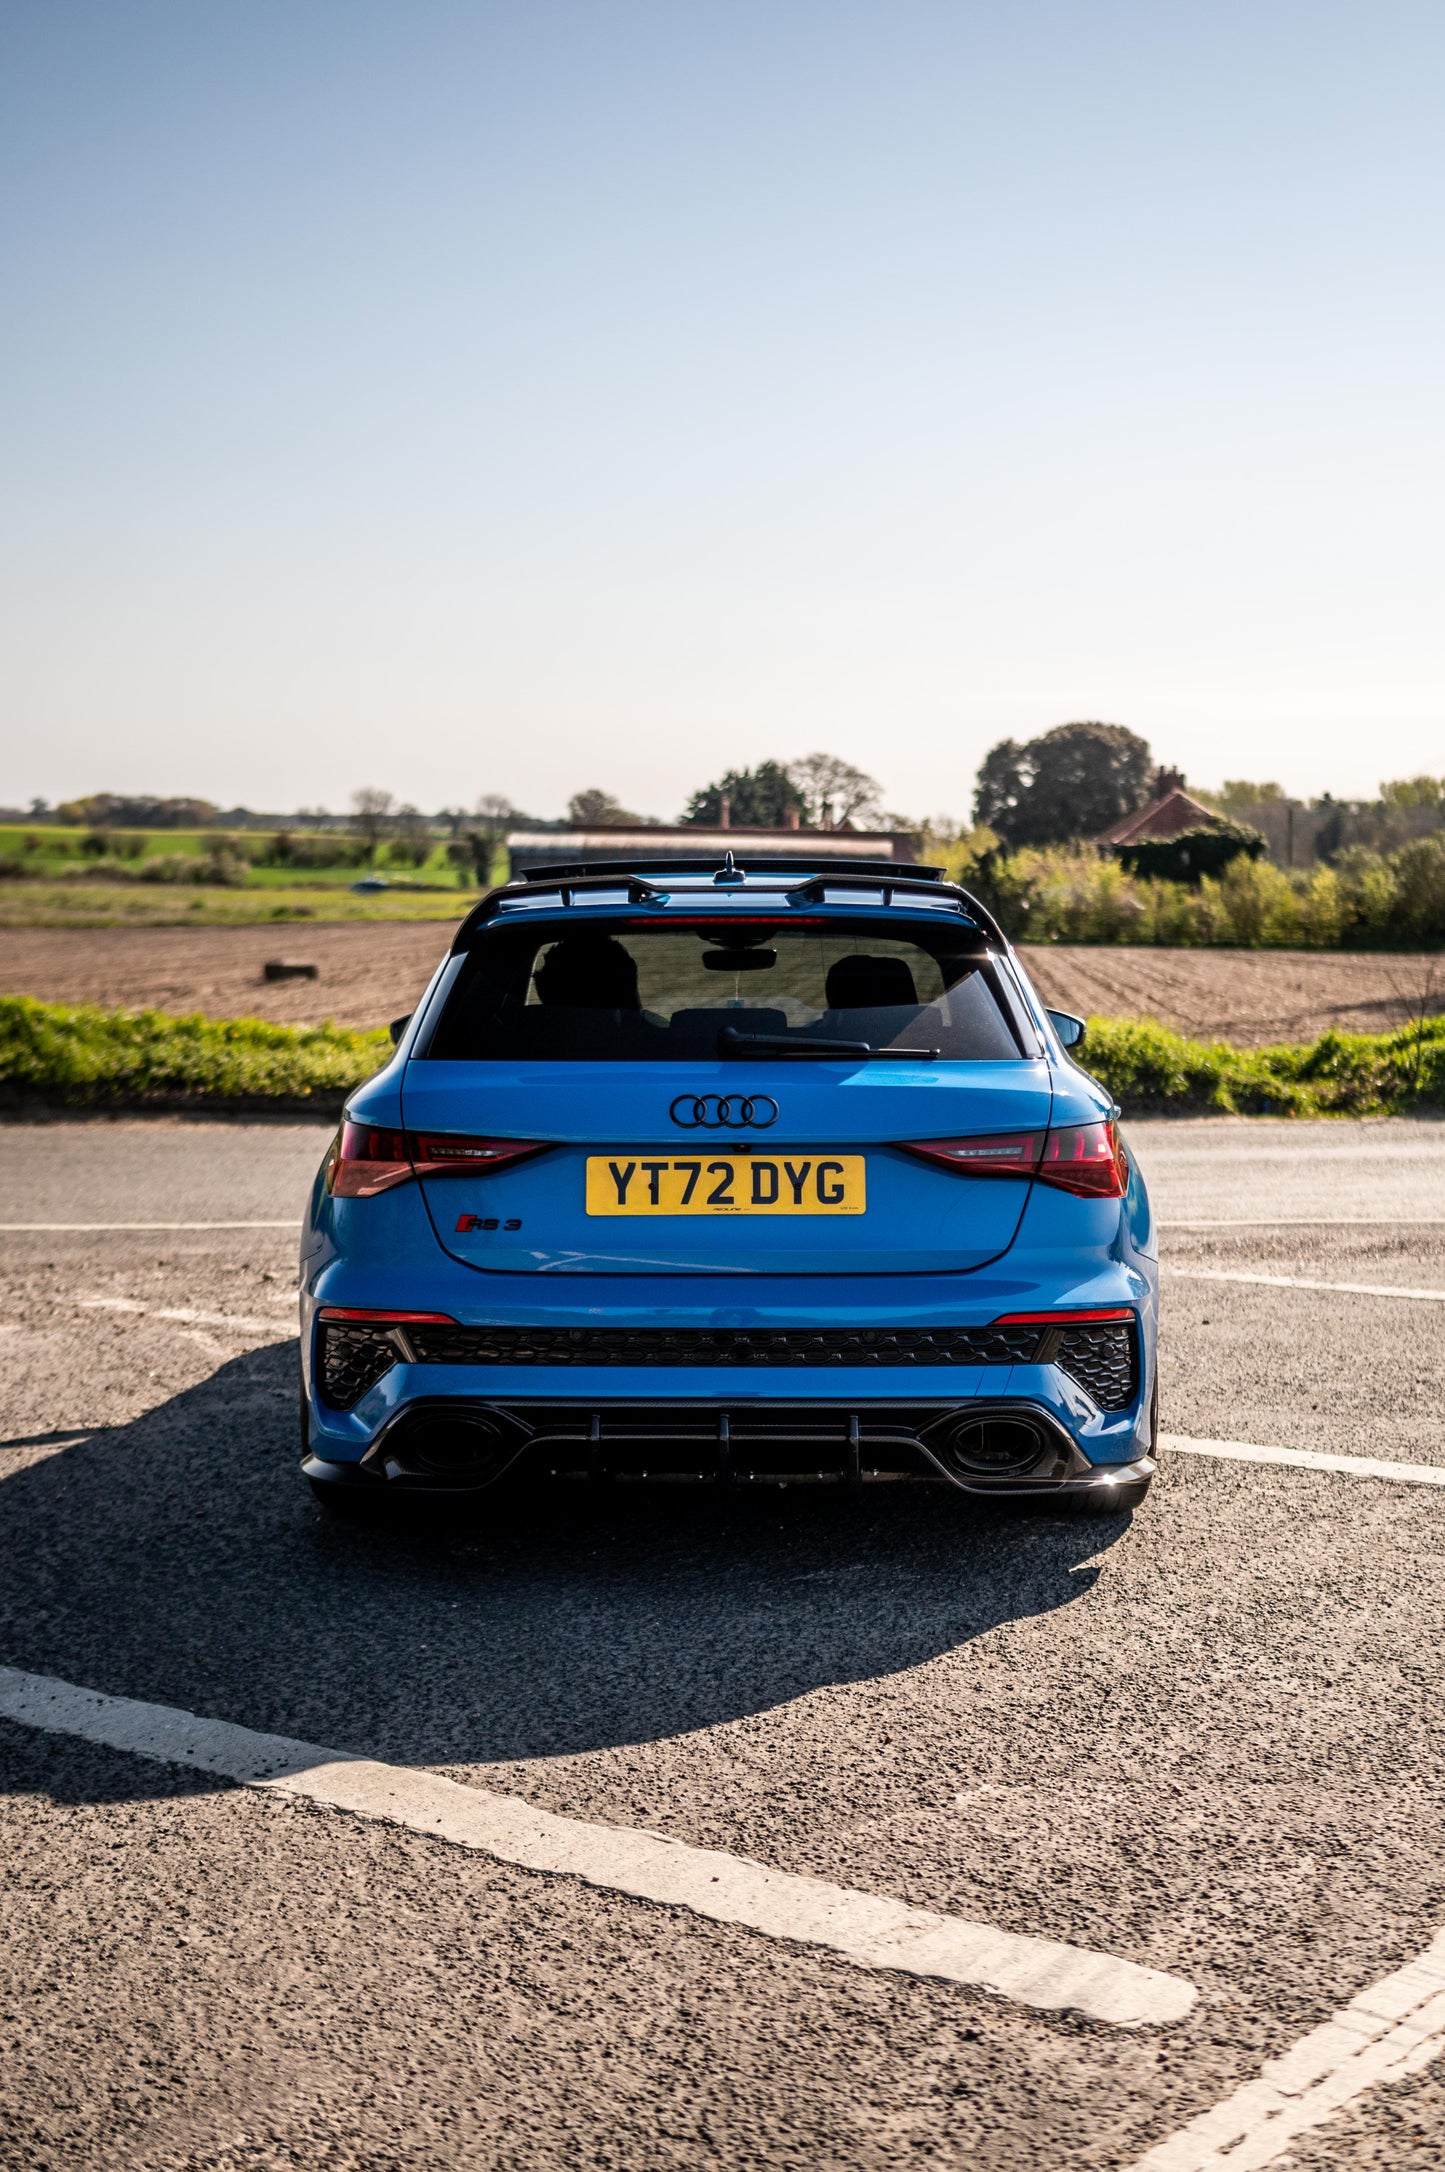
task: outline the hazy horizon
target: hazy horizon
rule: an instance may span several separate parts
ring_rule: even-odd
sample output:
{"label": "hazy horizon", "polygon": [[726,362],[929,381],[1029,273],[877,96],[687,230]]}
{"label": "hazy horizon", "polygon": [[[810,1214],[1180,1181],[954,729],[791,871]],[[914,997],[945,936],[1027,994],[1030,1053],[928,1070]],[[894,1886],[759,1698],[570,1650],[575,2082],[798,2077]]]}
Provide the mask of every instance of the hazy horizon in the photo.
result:
{"label": "hazy horizon", "polygon": [[[331,802],[298,803],[290,806],[256,799],[233,801],[225,805],[215,802],[219,816],[229,812],[282,817],[289,816],[313,818],[325,815],[348,820],[356,818],[350,789]],[[930,820],[951,815],[963,825],[972,820],[969,803],[952,809],[940,805],[929,808],[903,809],[889,803],[885,792],[883,810],[875,815],[859,814],[853,824],[861,830],[885,830],[889,828],[923,826]],[[392,794],[394,803],[384,821],[408,812],[418,812],[429,819],[465,814],[476,815],[483,811],[471,803],[433,803],[409,801],[404,793]],[[541,806],[521,807],[514,804],[511,812],[520,820],[561,821],[569,817],[565,801],[574,789],[607,788],[605,780],[589,779],[586,786],[568,788],[562,805],[555,808]],[[640,807],[625,810],[631,818],[642,824],[677,825],[686,821],[686,806],[672,808]],[[54,800],[45,799],[45,813],[31,815],[25,806],[0,801],[0,809],[6,808],[23,819],[44,823],[67,800],[64,795]],[[182,789],[152,793],[139,788],[133,794],[117,793],[116,797],[132,796],[138,799],[208,799],[209,795]],[[1222,780],[1208,783],[1185,776],[1186,789],[1203,794],[1206,798],[1218,796]],[[1279,784],[1288,799],[1299,799],[1304,796],[1292,792],[1288,779],[1260,777],[1248,780],[1262,784]],[[593,821],[579,825],[588,828],[608,827],[608,823]],[[1349,797],[1373,800],[1377,795],[1372,792]],[[96,793],[110,792],[113,788],[103,785],[96,787]],[[89,793],[73,795],[74,799],[89,797]],[[699,786],[715,780],[699,780]],[[1400,781],[1384,779],[1381,783]],[[1338,800],[1347,796],[1334,794]]]}
{"label": "hazy horizon", "polygon": [[1441,533],[1439,9],[1296,0],[1260,7],[894,5],[453,4],[258,0],[244,11],[198,10],[178,0],[56,0],[0,10],[4,262],[11,328],[1,360],[7,804],[142,790],[280,810],[346,803],[366,783],[432,808],[496,792],[541,815],[589,785],[664,818],[720,771],[825,746],[880,778],[889,808],[964,817],[986,747],[1080,718],[1126,724],[1206,789],[1229,777],[1274,778],[1301,796],[1372,797],[1381,779],[1445,770]]}

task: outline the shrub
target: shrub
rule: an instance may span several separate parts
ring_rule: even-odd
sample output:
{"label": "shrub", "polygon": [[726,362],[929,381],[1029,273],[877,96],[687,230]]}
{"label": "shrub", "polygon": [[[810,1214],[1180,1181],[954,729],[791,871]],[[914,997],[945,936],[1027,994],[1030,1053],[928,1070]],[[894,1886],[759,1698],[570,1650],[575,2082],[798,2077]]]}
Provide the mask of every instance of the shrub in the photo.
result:
{"label": "shrub", "polygon": [[130,880],[134,882],[192,882],[225,888],[236,888],[250,881],[250,862],[222,845],[212,845],[203,857],[196,861],[183,851],[164,851],[152,860],[143,860]]}
{"label": "shrub", "polygon": [[85,872],[87,879],[152,884],[186,884],[208,886],[243,886],[250,881],[250,864],[244,855],[236,851],[230,839],[211,844],[203,856],[176,853],[152,856],[132,865],[109,859],[96,860]]}
{"label": "shrub", "polygon": [[80,851],[87,856],[95,858],[104,857],[129,860],[141,857],[145,849],[146,840],[144,834],[93,827],[80,841]]}
{"label": "shrub", "polygon": [[299,833],[283,830],[271,835],[258,849],[258,864],[303,869],[358,866],[368,864],[373,850],[365,838],[329,832]]}
{"label": "shrub", "polygon": [[1427,944],[1445,938],[1445,838],[1433,834],[1408,842],[1390,856],[1389,865],[1395,884],[1394,922],[1398,931],[1412,941]]}
{"label": "shrub", "polygon": [[1182,884],[1154,880],[1140,885],[1145,910],[1139,924],[1136,940],[1164,946],[1188,946],[1198,942],[1196,895]]}
{"label": "shrub", "polygon": [[1392,923],[1398,894],[1394,876],[1377,853],[1364,846],[1350,846],[1337,856],[1334,866],[1346,914],[1346,934],[1355,939],[1385,939]]}
{"label": "shrub", "polygon": [[236,849],[232,840],[221,840],[209,848],[199,863],[193,879],[210,886],[243,886],[250,881],[251,868],[249,858]]}
{"label": "shrub", "polygon": [[1237,853],[1218,877],[1203,875],[1196,886],[1130,874],[1118,860],[1086,851],[950,852],[947,871],[989,906],[1015,941],[1268,947],[1415,946],[1445,943],[1445,836],[1413,840],[1384,859],[1366,847],[1350,847],[1333,865],[1287,871],[1262,858]]}
{"label": "shrub", "polygon": [[1298,899],[1288,876],[1270,863],[1239,856],[1226,867],[1219,885],[1227,932],[1222,939],[1244,946],[1293,947],[1301,941],[1302,923]]}
{"label": "shrub", "polygon": [[379,1068],[391,1051],[386,1032],[360,1033],[331,1026],[287,1027],[247,1019],[226,1021],[43,1003],[27,997],[0,997],[0,1086],[11,1100],[29,1098],[80,1106],[182,1099],[205,1101],[336,1099]]}
{"label": "shrub", "polygon": [[1333,868],[1318,867],[1309,874],[1303,889],[1299,891],[1301,933],[1302,941],[1307,947],[1326,948],[1339,946],[1348,921],[1348,906],[1339,876]]}
{"label": "shrub", "polygon": [[1082,1063],[1132,1113],[1215,1112],[1304,1116],[1381,1114],[1445,1105],[1445,1018],[1434,1017],[1384,1036],[1328,1033],[1312,1044],[1242,1050],[1224,1042],[1204,1043],[1181,1036],[1151,1020],[1089,1020]]}
{"label": "shrub", "polygon": [[1257,860],[1265,849],[1265,839],[1257,830],[1235,823],[1193,826],[1170,838],[1150,838],[1113,848],[1116,859],[1134,874],[1184,884],[1196,884],[1203,875],[1218,876],[1240,855]]}

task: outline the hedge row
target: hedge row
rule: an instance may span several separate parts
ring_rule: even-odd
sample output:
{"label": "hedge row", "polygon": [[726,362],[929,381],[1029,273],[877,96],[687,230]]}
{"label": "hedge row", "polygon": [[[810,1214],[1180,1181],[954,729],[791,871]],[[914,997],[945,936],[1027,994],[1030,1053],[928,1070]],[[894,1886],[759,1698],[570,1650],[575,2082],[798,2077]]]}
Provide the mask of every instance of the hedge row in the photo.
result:
{"label": "hedge row", "polygon": [[1312,1043],[1251,1049],[1189,1039],[1148,1020],[1091,1019],[1081,1056],[1085,1067],[1110,1089],[1127,1113],[1228,1113],[1299,1116],[1392,1114],[1445,1108],[1445,1018],[1436,1017],[1384,1036],[1328,1032]]}
{"label": "hedge row", "polygon": [[0,997],[0,1093],[8,1101],[92,1108],[185,1105],[217,1107],[336,1108],[349,1090],[380,1067],[391,1049],[386,1031],[360,1032],[331,1026],[293,1027],[252,1019],[224,1020],[44,1003],[30,998]]}
{"label": "hedge row", "polygon": [[[7,1103],[78,1107],[336,1108],[347,1091],[377,1070],[390,1052],[386,1032],[357,1032],[332,1026],[292,1027],[248,1019],[226,1021],[46,1004],[30,998],[0,997],[0,1093]],[[1388,1035],[1326,1034],[1312,1044],[1251,1049],[1187,1039],[1151,1021],[1091,1019],[1082,1060],[1127,1110],[1136,1113],[1225,1112],[1284,1115],[1370,1115],[1445,1108],[1445,1018],[1433,1018]]]}

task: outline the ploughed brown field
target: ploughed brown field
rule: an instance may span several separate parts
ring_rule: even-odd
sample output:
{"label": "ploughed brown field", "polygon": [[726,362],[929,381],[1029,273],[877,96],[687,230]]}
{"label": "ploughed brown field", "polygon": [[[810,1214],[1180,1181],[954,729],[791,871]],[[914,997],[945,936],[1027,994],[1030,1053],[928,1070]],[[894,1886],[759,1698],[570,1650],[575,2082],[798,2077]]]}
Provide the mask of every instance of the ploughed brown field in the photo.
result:
{"label": "ploughed brown field", "polygon": [[[444,922],[209,928],[0,929],[0,993],[219,1017],[256,1016],[288,1023],[334,1022],[361,1027],[377,1027],[412,1008],[451,936]],[[1151,1017],[1193,1036],[1224,1038],[1243,1045],[1310,1040],[1331,1027],[1360,1031],[1385,1031],[1422,1012],[1445,1013],[1445,955],[1167,949],[1050,945],[1024,948],[1023,955],[1047,1003],[1086,1014]],[[262,967],[272,957],[315,963],[317,980],[266,983]]]}

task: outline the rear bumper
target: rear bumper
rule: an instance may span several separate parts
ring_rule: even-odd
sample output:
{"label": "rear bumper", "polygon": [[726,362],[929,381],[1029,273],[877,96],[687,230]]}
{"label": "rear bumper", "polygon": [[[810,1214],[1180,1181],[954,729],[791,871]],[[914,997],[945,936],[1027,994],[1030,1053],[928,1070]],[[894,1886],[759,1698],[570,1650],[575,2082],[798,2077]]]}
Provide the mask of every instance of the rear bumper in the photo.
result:
{"label": "rear bumper", "polygon": [[1039,1412],[1090,1468],[1133,1464],[1153,1447],[1148,1411],[1154,1371],[1152,1336],[1142,1336],[1139,1387],[1126,1408],[1105,1411],[1061,1366],[1053,1363],[818,1369],[739,1371],[735,1368],[620,1365],[616,1368],[395,1363],[347,1410],[330,1405],[312,1377],[308,1420],[312,1452],[328,1463],[360,1464],[407,1413],[422,1407],[514,1411],[531,1427],[533,1411],[554,1409],[596,1412],[605,1429],[639,1408],[670,1412],[680,1427],[697,1420],[710,1429],[719,1413],[730,1412],[744,1428],[765,1413],[800,1421],[811,1412],[828,1425],[851,1414],[925,1407],[933,1413],[1027,1408]]}
{"label": "rear bumper", "polygon": [[1020,1397],[860,1400],[619,1399],[427,1396],[408,1400],[393,1411],[359,1458],[333,1459],[315,1439],[302,1468],[317,1483],[402,1494],[475,1494],[506,1482],[758,1486],[932,1483],[980,1496],[1043,1496],[1107,1491],[1151,1477],[1155,1463],[1143,1452],[1100,1465],[1090,1461],[1056,1413],[1038,1400]]}

